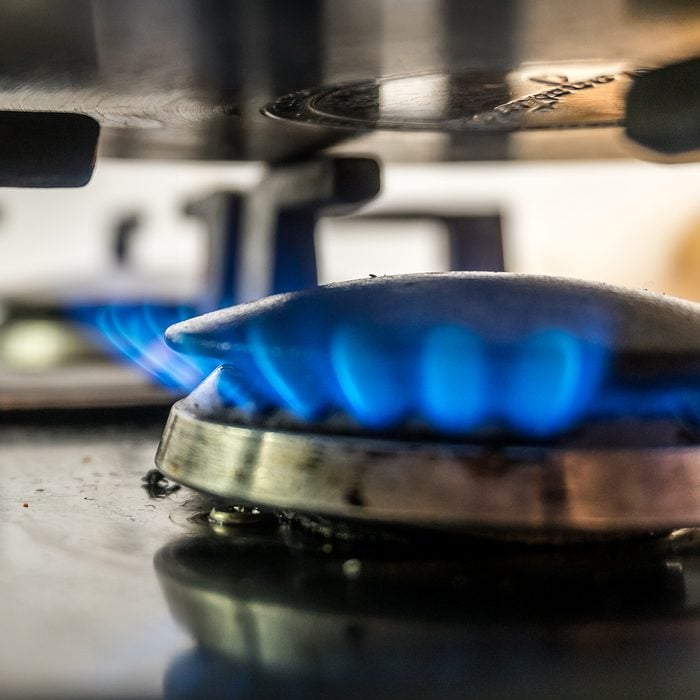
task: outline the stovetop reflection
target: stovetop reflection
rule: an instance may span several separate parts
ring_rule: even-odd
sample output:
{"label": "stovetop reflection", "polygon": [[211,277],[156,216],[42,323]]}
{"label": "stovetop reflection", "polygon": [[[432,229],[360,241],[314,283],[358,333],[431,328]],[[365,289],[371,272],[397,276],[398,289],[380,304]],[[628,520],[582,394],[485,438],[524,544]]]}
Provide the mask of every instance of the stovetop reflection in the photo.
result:
{"label": "stovetop reflection", "polygon": [[646,696],[696,697],[700,688],[700,541],[694,531],[653,539],[551,545],[397,532],[380,538],[349,539],[343,529],[329,539],[326,524],[296,518],[281,524],[265,519],[208,518],[213,502],[184,488],[157,499],[150,496],[141,479],[151,466],[164,416],[152,414],[138,421],[132,416],[99,421],[93,416],[51,425],[45,417],[0,425],[0,472],[3,480],[0,603],[4,634],[0,649],[2,697],[228,697],[361,697]]}
{"label": "stovetop reflection", "polygon": [[558,546],[457,539],[442,542],[393,539],[381,545],[333,542],[304,534],[293,523],[275,531],[178,539],[157,552],[154,565],[173,615],[197,642],[197,648],[178,658],[166,673],[165,688],[168,698],[209,697],[214,689],[228,697],[453,697],[572,696],[661,694],[697,690],[700,677],[694,663],[700,637],[698,597],[700,564],[694,532],[663,539]]}

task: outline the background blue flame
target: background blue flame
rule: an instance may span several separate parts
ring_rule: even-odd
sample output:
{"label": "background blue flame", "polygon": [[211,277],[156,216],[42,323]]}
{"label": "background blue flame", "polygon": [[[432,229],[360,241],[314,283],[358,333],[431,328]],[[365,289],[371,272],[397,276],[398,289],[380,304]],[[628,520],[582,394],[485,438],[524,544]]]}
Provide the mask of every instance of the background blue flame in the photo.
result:
{"label": "background blue flame", "polygon": [[175,393],[189,392],[219,365],[218,361],[199,356],[187,356],[175,352],[165,343],[164,334],[167,327],[192,316],[197,312],[191,307],[177,304],[116,302],[104,305],[75,305],[70,310],[70,317],[99,345],[108,353],[139,368],[144,374]]}

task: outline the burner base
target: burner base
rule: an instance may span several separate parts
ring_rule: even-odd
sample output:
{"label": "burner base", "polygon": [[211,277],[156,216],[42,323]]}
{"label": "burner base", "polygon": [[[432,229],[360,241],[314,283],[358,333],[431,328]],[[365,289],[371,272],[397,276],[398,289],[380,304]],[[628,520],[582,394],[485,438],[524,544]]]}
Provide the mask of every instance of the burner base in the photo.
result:
{"label": "burner base", "polygon": [[343,519],[447,530],[513,532],[555,540],[558,535],[648,533],[700,526],[700,446],[649,447],[493,446],[284,431],[220,423],[199,417],[184,400],[174,405],[155,459],[159,469],[168,477],[200,491],[237,502]]}

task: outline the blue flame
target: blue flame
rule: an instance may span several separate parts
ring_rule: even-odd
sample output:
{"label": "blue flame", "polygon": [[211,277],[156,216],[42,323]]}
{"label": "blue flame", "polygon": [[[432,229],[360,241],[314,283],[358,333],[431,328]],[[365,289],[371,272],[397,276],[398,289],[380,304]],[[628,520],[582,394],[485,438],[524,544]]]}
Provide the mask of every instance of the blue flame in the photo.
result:
{"label": "blue flame", "polygon": [[421,383],[422,413],[429,422],[448,433],[461,433],[471,431],[483,422],[488,412],[489,392],[491,374],[486,355],[486,347],[477,334],[458,326],[438,326],[427,335],[423,350],[422,361],[418,376]]}
{"label": "blue flame", "polygon": [[504,401],[503,411],[510,425],[518,431],[529,435],[546,437],[571,427],[588,408],[591,396],[598,389],[602,372],[602,353],[600,348],[580,341],[571,334],[560,329],[547,329],[529,336],[516,346],[505,371],[508,383],[503,388]]}
{"label": "blue flame", "polygon": [[196,392],[198,404],[234,408],[253,414],[281,408],[306,421],[320,419],[338,412],[352,418],[362,427],[379,431],[417,422],[442,435],[469,437],[515,435],[536,439],[552,439],[586,421],[626,418],[675,420],[689,426],[700,424],[700,381],[684,376],[628,377],[609,348],[561,328],[547,328],[505,341],[487,340],[473,330],[457,324],[436,324],[421,332],[399,333],[397,329],[375,327],[356,319],[334,322],[325,336],[304,333],[303,323],[289,327],[258,318],[246,328],[243,338],[232,339],[236,359],[218,369]]}
{"label": "blue flame", "polygon": [[[281,408],[308,422],[338,411],[353,418],[359,425],[371,429],[391,429],[408,420],[419,420],[437,432],[452,435],[473,435],[485,431],[502,431],[546,439],[569,429],[584,417],[600,409],[609,363],[604,349],[560,329],[546,329],[510,343],[487,342],[469,329],[455,325],[437,325],[411,346],[413,352],[400,352],[389,331],[379,332],[357,322],[337,324],[322,348],[285,350],[279,334],[286,335],[282,327],[262,326],[258,319],[247,335],[250,345],[238,348],[238,366],[224,365],[197,392],[198,404],[211,403],[212,387],[217,399],[212,403],[249,412]],[[621,400],[608,390],[607,404]]]}
{"label": "blue flame", "polygon": [[410,385],[404,381],[401,375],[401,355],[392,355],[390,348],[383,347],[381,336],[358,324],[347,324],[339,327],[332,337],[329,350],[332,365],[348,411],[363,425],[373,428],[389,427],[399,422],[410,409]]}
{"label": "blue flame", "polygon": [[[570,281],[502,274],[450,273],[352,281],[269,298],[196,317],[169,329],[165,335],[170,346],[190,357],[210,356],[227,367],[216,375],[225,407],[254,406],[261,412],[281,410],[304,421],[334,420],[333,424],[378,430],[402,430],[481,439],[521,437],[550,440],[589,422],[631,419],[671,421],[684,426],[700,424],[700,351],[687,336],[681,345],[684,353],[673,344],[654,340],[686,315],[672,300],[644,299],[635,293]],[[669,325],[656,320],[667,306],[670,314]]]}
{"label": "blue flame", "polygon": [[219,363],[211,359],[198,356],[186,356],[175,352],[164,342],[164,332],[168,326],[191,317],[196,312],[193,308],[177,304],[116,302],[104,305],[75,305],[70,310],[71,317],[83,329],[108,353],[137,367],[147,376],[175,393],[190,391],[202,381]]}
{"label": "blue flame", "polygon": [[330,335],[329,352],[336,379],[343,393],[345,410],[366,428],[385,428],[395,426],[407,418],[420,419],[434,429],[447,434],[469,434],[488,428],[510,431],[535,437],[549,437],[569,428],[587,411],[605,376],[607,356],[601,347],[588,343],[561,329],[546,329],[515,342],[505,343],[486,342],[470,329],[455,325],[437,325],[416,342],[413,337],[408,345],[387,338],[391,332],[345,324]]}
{"label": "blue flame", "polygon": [[301,346],[294,352],[279,350],[284,340],[293,331],[278,324],[271,323],[262,318],[251,325],[248,331],[248,342],[253,362],[266,384],[262,390],[271,403],[283,406],[305,420],[312,420],[322,415],[329,408],[329,398],[326,391],[327,384],[318,382],[308,371],[300,370],[299,364],[309,365],[313,363],[304,359],[306,348]]}

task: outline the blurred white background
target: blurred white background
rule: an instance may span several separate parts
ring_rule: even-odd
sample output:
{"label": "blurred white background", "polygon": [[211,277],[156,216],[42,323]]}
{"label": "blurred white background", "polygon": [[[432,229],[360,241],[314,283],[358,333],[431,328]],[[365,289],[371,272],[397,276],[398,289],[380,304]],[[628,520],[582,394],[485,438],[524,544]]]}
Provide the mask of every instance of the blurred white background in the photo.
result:
{"label": "blurred white background", "polygon": [[[564,275],[670,292],[700,299],[700,164],[664,165],[622,160],[608,162],[408,165],[386,166],[382,194],[364,212],[415,210],[449,214],[502,214],[506,263],[508,270]],[[263,174],[259,165],[216,165],[103,160],[98,163],[92,182],[80,190],[0,190],[0,296],[38,289],[105,284],[115,270],[111,244],[116,223],[127,214],[138,214],[143,223],[133,241],[132,276],[152,285],[173,285],[185,296],[200,288],[207,236],[202,221],[182,215],[183,203],[220,189],[250,189]],[[447,269],[447,243],[439,225],[427,219],[411,223],[385,223],[373,226],[348,219],[324,219],[317,229],[321,282],[375,275]]]}

